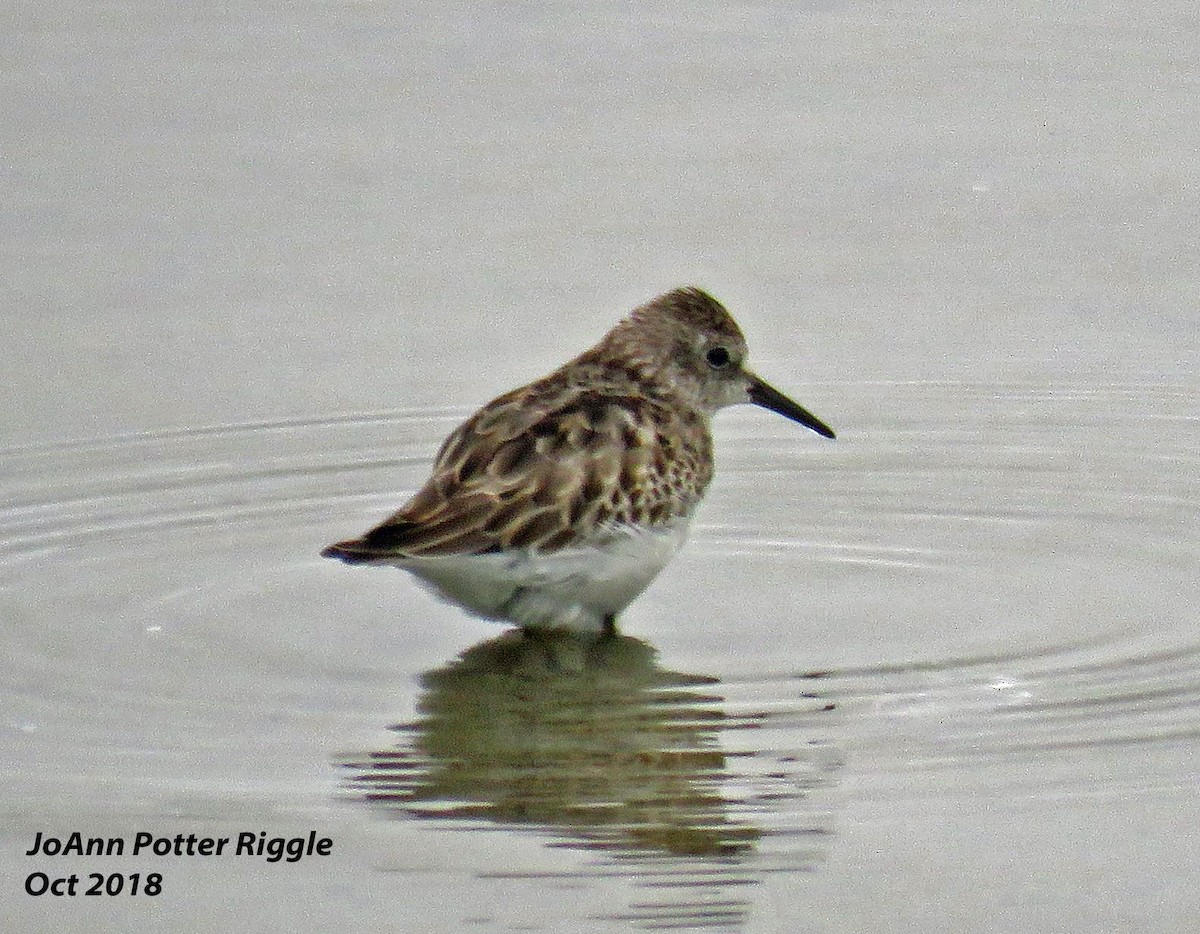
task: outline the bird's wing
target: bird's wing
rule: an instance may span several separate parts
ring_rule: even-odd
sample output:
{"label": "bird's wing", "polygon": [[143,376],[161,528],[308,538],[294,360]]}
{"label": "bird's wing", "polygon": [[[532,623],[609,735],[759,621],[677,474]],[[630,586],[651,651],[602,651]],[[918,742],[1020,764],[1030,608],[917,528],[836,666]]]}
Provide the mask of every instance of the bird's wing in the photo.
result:
{"label": "bird's wing", "polygon": [[590,530],[623,523],[660,524],[673,516],[670,485],[663,475],[671,462],[659,452],[663,414],[660,406],[641,397],[594,390],[569,390],[547,398],[526,388],[496,399],[453,432],[442,447],[429,480],[407,505],[361,538],[332,545],[323,553],[353,562],[496,552],[511,549],[534,549],[550,553],[576,542]]}

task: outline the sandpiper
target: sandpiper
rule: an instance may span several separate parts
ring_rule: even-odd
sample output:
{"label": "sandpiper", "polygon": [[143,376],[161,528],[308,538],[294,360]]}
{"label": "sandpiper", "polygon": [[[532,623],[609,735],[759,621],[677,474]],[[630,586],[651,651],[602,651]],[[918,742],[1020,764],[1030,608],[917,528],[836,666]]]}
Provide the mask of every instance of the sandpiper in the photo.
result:
{"label": "sandpiper", "polygon": [[563,627],[584,632],[615,633],[616,616],[644,590],[682,546],[690,520],[713,475],[712,415],[722,407],[745,402],[765,407],[832,439],[833,429],[745,368],[746,344],[740,328],[719,302],[698,288],[680,288],[638,307],[595,346],[549,375],[491,401],[450,434],[438,453],[431,477],[405,506],[362,536],[328,546],[321,554],[353,564],[394,565],[410,572],[442,596],[485,618],[512,622],[528,630]]}

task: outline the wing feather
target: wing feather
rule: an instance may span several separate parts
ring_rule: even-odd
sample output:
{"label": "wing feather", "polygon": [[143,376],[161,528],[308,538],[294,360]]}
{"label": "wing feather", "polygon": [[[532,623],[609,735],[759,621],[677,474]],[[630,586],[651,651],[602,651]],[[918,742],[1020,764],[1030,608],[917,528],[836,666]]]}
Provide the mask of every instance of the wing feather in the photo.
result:
{"label": "wing feather", "polygon": [[[562,385],[557,393],[543,381],[496,399],[453,432],[440,449],[430,480],[404,507],[362,537],[331,545],[324,553],[353,563],[456,554],[482,554],[512,549],[558,550],[575,542],[590,529],[624,523],[661,524],[697,501],[708,478],[683,490],[666,475],[677,467],[672,458],[653,455],[675,416],[654,401],[626,392]],[[701,447],[709,444],[705,423]]]}

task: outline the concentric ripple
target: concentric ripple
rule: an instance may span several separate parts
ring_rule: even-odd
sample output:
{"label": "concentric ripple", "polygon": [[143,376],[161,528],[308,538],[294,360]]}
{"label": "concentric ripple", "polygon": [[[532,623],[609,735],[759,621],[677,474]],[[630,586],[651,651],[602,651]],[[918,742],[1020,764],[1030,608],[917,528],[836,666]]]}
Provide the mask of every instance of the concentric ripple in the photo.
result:
{"label": "concentric ripple", "polygon": [[1100,386],[880,382],[837,386],[839,441],[817,444],[767,416],[736,412],[717,419],[718,477],[682,555],[625,618],[629,635],[599,646],[529,641],[471,621],[420,593],[404,576],[350,571],[316,558],[320,545],[387,512],[422,481],[437,444],[463,412],[395,411],[187,430],[0,450],[0,602],[6,621],[3,754],[11,773],[108,794],[221,794],[256,786],[268,797],[336,797],[405,826],[532,835],[564,856],[556,870],[480,860],[459,868],[478,877],[591,885],[632,879],[644,897],[588,914],[597,924],[737,928],[754,906],[754,886],[776,873],[798,878],[822,867],[838,840],[840,785],[853,775],[857,792],[891,801],[917,772],[932,795],[980,788],[1058,795],[1132,794],[1181,779],[1161,764],[1200,743],[1200,584],[1196,570],[1200,506],[1200,429],[1196,387],[1160,382]]}

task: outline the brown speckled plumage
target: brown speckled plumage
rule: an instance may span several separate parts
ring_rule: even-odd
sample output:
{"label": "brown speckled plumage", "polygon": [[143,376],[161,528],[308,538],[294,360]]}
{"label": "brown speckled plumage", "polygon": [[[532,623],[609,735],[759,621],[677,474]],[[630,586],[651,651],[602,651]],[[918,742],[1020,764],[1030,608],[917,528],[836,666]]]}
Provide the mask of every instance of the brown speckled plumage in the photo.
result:
{"label": "brown speckled plumage", "polygon": [[[636,309],[594,347],[546,377],[495,399],[457,428],[442,445],[429,479],[405,506],[363,536],[332,545],[323,553],[352,563],[393,562],[423,577],[448,573],[432,559],[521,554],[526,561],[588,547],[601,551],[633,529],[646,533],[683,527],[702,497],[714,473],[710,417],[720,406],[757,401],[832,437],[825,426],[742,368],[746,345],[738,325],[717,301],[696,288],[674,290]],[[553,624],[559,617],[515,613],[512,596],[494,609],[463,597],[439,578],[438,588],[477,612],[528,624]],[[554,601],[569,600],[563,578],[554,577]],[[522,594],[541,579],[528,573],[514,585]],[[607,624],[617,609],[600,608]]]}

